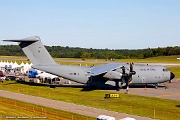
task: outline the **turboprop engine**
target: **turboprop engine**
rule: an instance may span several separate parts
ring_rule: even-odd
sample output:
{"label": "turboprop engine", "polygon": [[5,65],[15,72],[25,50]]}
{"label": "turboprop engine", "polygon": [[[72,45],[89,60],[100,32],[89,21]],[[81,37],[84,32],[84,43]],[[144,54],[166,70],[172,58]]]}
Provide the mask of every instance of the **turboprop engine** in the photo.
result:
{"label": "turboprop engine", "polygon": [[107,78],[111,80],[116,79],[121,79],[122,75],[121,73],[114,71],[108,71],[103,77]]}
{"label": "turboprop engine", "polygon": [[121,68],[116,69],[116,71],[112,71],[112,70],[107,72],[103,77],[110,79],[108,80],[113,80],[115,83],[118,91],[120,89],[119,82],[121,82],[121,88],[122,86],[125,82],[126,89],[127,87],[127,92],[125,93],[128,93],[129,85],[130,84],[132,80],[132,76],[136,74],[136,73],[137,72],[133,71],[133,67],[134,63],[130,63],[128,68],[128,66],[124,67],[126,66],[122,66]]}

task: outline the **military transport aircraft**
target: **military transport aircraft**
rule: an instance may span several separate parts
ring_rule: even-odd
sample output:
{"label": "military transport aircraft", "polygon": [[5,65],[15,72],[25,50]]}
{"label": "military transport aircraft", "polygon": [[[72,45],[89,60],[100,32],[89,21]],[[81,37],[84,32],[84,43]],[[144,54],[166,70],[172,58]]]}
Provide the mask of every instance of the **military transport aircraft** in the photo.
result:
{"label": "military transport aircraft", "polygon": [[110,86],[115,86],[118,91],[123,85],[127,87],[127,91],[128,91],[129,85],[132,84],[153,84],[158,85],[158,83],[162,83],[170,80],[174,78],[176,76],[171,72],[164,66],[144,65],[138,65],[131,63],[127,64],[121,63],[111,63],[99,66],[79,66],[61,65],[56,63],[50,55],[42,43],[39,36],[33,36],[33,37],[29,37],[24,39],[10,40],[5,40],[3,41],[17,42],[20,44],[19,45],[32,63],[32,67],[36,69],[42,70],[49,73],[80,83],[99,88]]}

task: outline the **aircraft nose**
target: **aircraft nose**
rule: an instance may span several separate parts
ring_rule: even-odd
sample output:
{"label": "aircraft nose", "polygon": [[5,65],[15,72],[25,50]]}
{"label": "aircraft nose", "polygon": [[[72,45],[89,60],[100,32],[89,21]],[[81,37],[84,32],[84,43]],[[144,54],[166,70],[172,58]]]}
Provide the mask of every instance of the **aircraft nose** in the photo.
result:
{"label": "aircraft nose", "polygon": [[170,80],[172,80],[175,76],[171,71],[170,76]]}

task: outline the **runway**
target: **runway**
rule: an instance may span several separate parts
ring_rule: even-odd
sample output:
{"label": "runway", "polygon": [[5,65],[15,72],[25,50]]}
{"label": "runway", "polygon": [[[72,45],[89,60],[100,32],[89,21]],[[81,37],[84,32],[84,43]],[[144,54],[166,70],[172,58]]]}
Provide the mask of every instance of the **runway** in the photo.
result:
{"label": "runway", "polygon": [[44,106],[53,108],[62,110],[71,112],[88,116],[95,117],[95,118],[100,115],[105,114],[103,115],[113,116],[118,120],[127,117],[131,117],[136,119],[137,120],[150,120],[152,119],[148,118],[132,115],[125,114],[111,111],[89,107],[81,105],[78,105],[71,103],[64,102],[60,101],[52,100],[44,98],[32,96],[18,93],[16,93],[8,91],[0,90],[0,96],[7,98],[15,99],[20,101],[24,101],[26,102],[35,104]]}

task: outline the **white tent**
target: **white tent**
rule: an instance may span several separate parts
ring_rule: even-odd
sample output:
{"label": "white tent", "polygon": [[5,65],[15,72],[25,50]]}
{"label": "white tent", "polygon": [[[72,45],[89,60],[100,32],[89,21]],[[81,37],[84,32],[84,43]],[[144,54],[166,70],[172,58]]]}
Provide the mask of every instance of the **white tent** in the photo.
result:
{"label": "white tent", "polygon": [[4,60],[4,66],[7,65],[8,67],[9,63],[8,60],[6,63]]}
{"label": "white tent", "polygon": [[0,66],[0,67],[4,67],[4,63],[1,59]]}
{"label": "white tent", "polygon": [[14,68],[12,69],[17,68],[22,66],[18,65],[16,61],[12,64],[12,68]]}
{"label": "white tent", "polygon": [[24,64],[24,70],[25,72],[29,70],[30,68],[31,70],[31,65],[26,62],[26,64]]}
{"label": "white tent", "polygon": [[9,64],[9,65],[13,65],[13,64],[12,60]]}
{"label": "white tent", "polygon": [[22,62],[20,65],[21,67],[25,67],[23,66],[25,65],[23,61]]}

